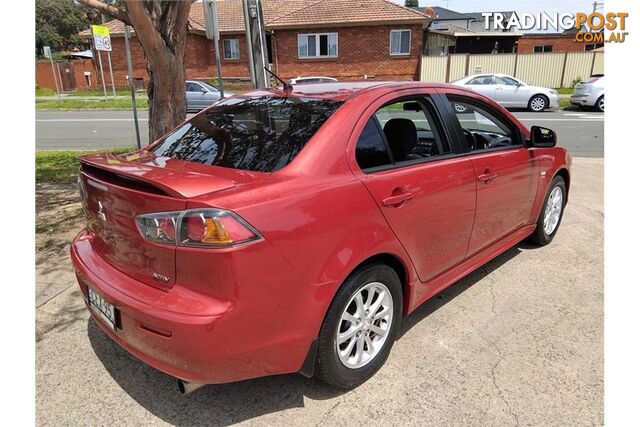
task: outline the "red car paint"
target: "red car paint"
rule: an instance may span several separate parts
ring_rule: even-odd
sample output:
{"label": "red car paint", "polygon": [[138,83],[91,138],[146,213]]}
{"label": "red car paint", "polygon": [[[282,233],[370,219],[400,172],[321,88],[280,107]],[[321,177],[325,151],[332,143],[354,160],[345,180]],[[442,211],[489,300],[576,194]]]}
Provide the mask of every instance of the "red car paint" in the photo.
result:
{"label": "red car paint", "polygon": [[[89,227],[75,238],[71,248],[72,260],[86,300],[88,284],[119,311],[118,326],[114,332],[99,318],[95,321],[112,338],[139,359],[175,377],[199,383],[221,383],[274,374],[300,372],[320,328],[329,305],[346,276],[373,257],[396,265],[404,285],[404,314],[410,313],[429,298],[532,233],[550,182],[558,172],[568,179],[570,158],[565,149],[521,147],[481,153],[461,153],[434,161],[367,174],[360,169],[355,158],[355,145],[368,118],[386,102],[409,95],[459,94],[482,103],[518,127],[525,138],[530,134],[508,111],[481,95],[452,86],[409,82],[400,83],[364,82],[296,86],[292,94],[277,89],[256,91],[236,96],[293,95],[345,101],[287,166],[273,173],[251,172],[157,157],[147,150],[125,155],[94,155],[82,157],[81,176]],[[261,240],[234,247],[213,249],[162,245],[146,241],[135,226],[135,215],[205,207],[221,208],[235,212],[261,234]],[[455,116],[440,111],[445,122]],[[168,278],[159,282],[154,274]]]}

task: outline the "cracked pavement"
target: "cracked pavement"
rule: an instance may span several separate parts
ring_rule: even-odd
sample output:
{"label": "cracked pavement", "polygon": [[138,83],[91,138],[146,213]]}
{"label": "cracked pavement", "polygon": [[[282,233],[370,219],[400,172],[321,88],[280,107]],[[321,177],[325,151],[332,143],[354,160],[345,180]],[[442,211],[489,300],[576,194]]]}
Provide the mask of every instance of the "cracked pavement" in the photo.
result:
{"label": "cracked pavement", "polygon": [[554,243],[539,249],[522,243],[437,295],[404,320],[401,334],[385,366],[370,381],[350,392],[337,391],[298,375],[286,375],[201,388],[187,398],[178,394],[175,380],[138,361],[116,345],[91,321],[82,301],[65,250],[58,260],[40,260],[37,266],[36,357],[36,424],[223,425],[241,422],[265,425],[371,424],[486,425],[603,425],[603,159],[575,158],[568,208]]}

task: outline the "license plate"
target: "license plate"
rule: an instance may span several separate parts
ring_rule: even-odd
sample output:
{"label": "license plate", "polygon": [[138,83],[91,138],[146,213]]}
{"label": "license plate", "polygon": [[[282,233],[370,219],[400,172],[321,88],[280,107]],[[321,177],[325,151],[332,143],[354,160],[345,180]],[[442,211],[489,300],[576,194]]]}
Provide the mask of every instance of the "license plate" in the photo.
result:
{"label": "license plate", "polygon": [[116,329],[116,322],[115,309],[113,305],[109,303],[105,300],[90,287],[88,287],[88,293],[89,307],[104,321],[114,330]]}

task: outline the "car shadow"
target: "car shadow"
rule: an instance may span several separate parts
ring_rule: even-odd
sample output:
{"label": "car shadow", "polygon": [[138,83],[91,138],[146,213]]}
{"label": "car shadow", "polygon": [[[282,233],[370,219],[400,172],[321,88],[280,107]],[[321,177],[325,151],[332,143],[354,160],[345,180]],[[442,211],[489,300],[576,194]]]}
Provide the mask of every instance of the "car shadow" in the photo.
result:
{"label": "car shadow", "polygon": [[226,384],[208,385],[197,390],[187,397],[179,394],[176,379],[153,368],[135,358],[106,335],[95,322],[93,318],[89,318],[87,327],[89,339],[93,350],[110,375],[125,392],[138,403],[157,417],[170,424],[182,426],[205,425],[228,425],[255,418],[259,416],[288,409],[304,407],[304,398],[323,400],[338,396],[345,391],[332,388],[312,379],[296,374],[274,376]]}
{"label": "car shadow", "polygon": [[407,316],[403,320],[398,339],[405,335],[410,329],[448,303],[494,271],[501,267],[523,251],[536,248],[538,247],[525,242],[521,242],[472,272],[463,278],[436,294]]}
{"label": "car shadow", "polygon": [[[338,396],[346,392],[325,385],[315,380],[296,374],[272,376],[233,383],[207,386],[197,390],[187,397],[179,395],[176,379],[153,368],[135,358],[109,338],[90,317],[87,326],[89,340],[93,350],[110,375],[127,394],[147,410],[164,421],[174,425],[185,426],[210,424],[227,425],[253,419],[259,416],[288,409],[304,407],[304,399],[323,400]],[[522,251],[533,247],[523,243],[508,250],[490,262],[431,298],[404,320],[400,334],[400,338],[414,326],[492,272],[515,257]]]}

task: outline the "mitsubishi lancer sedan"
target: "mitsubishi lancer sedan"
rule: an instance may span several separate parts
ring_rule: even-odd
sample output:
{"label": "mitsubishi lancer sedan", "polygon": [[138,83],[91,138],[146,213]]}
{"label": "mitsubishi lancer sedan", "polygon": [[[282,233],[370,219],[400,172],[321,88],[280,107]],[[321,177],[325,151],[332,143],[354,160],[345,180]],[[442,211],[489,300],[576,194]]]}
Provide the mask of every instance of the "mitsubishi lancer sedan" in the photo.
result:
{"label": "mitsubishi lancer sedan", "polygon": [[251,91],[225,99],[196,115],[144,150],[120,155],[94,154],[81,157],[79,185],[88,226],[72,241],[71,256],[87,307],[102,331],[137,358],[178,379],[179,389],[186,394],[205,384],[230,382],[275,374],[300,373],[341,388],[354,388],[372,376],[385,362],[397,337],[403,318],[440,291],[524,239],[541,246],[550,243],[558,231],[570,191],[570,158],[566,150],[557,146],[554,131],[534,126],[529,130],[498,104],[475,92],[451,85],[372,81],[312,84]]}

